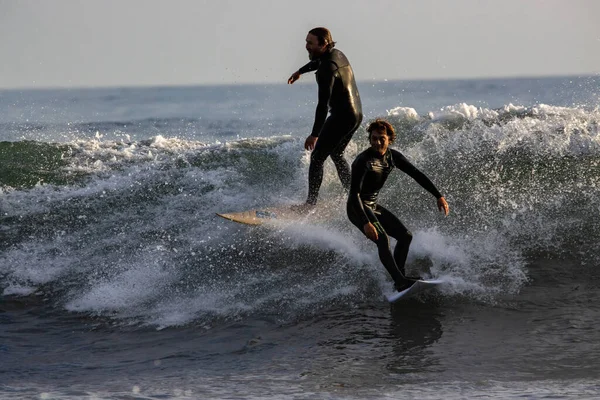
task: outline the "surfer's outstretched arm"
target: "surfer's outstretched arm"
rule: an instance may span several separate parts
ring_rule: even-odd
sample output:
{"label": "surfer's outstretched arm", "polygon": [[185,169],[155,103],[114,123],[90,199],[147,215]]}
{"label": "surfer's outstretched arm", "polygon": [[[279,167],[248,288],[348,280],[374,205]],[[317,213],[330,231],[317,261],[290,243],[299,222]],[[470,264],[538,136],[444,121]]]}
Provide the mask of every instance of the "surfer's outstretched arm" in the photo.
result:
{"label": "surfer's outstretched arm", "polygon": [[288,84],[292,84],[299,79],[302,74],[309,72],[314,71],[318,69],[319,64],[318,60],[312,60],[297,71],[292,74],[288,80]]}
{"label": "surfer's outstretched arm", "polygon": [[410,176],[426,190],[436,197],[438,209],[446,215],[449,213],[449,208],[448,203],[430,179],[421,171],[406,159],[406,157],[396,150],[390,148],[394,163],[396,167]]}

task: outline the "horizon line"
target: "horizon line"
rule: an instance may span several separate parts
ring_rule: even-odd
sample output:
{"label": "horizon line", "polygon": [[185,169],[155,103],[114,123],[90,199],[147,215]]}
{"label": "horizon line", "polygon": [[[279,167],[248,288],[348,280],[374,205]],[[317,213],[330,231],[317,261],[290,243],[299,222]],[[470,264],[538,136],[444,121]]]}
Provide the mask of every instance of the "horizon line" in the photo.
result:
{"label": "horizon line", "polygon": [[[145,84],[121,84],[66,86],[26,86],[0,87],[0,91],[26,91],[65,90],[124,89],[142,89],[165,88],[188,88],[211,87],[244,86],[270,86],[287,85],[287,82],[268,81],[256,83],[252,82],[206,83],[201,83],[175,84],[167,83]],[[587,78],[591,78],[600,77],[600,72],[593,73],[576,74],[520,75],[494,76],[466,77],[451,77],[398,79],[369,79],[357,80],[357,83],[405,82],[444,82],[448,81],[505,80],[509,79],[520,80],[526,79]],[[307,85],[312,83],[306,82],[297,82],[296,85]]]}

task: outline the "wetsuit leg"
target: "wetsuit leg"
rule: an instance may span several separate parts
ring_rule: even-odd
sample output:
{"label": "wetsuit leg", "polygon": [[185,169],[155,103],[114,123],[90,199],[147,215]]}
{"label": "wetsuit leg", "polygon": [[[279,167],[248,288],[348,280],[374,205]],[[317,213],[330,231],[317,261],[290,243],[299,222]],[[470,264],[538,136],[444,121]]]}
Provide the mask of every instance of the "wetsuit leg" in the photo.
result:
{"label": "wetsuit leg", "polygon": [[[398,267],[392,254],[390,247],[389,237],[378,217],[369,207],[365,207],[365,211],[369,220],[375,227],[378,233],[378,238],[375,242],[377,246],[380,260],[394,281],[397,287],[401,287],[406,283],[406,279],[402,271]],[[350,210],[348,210],[348,216],[350,220],[364,234],[362,221]]]}
{"label": "wetsuit leg", "polygon": [[395,215],[385,208],[379,205],[377,205],[375,212],[376,215],[387,234],[398,241],[394,250],[394,259],[397,267],[405,276],[405,265],[409,249],[412,239],[412,234]]}
{"label": "wetsuit leg", "polygon": [[360,125],[361,117],[351,116],[346,118],[330,116],[326,121],[320,133],[319,138],[311,155],[311,160],[309,168],[309,186],[307,202],[312,205],[316,204],[320,187],[322,183],[324,163],[327,157],[331,156],[337,170],[340,179],[345,189],[348,190],[350,185],[350,169],[348,164],[343,155],[344,150],[350,141],[355,131]]}
{"label": "wetsuit leg", "polygon": [[352,129],[339,141],[337,145],[333,150],[330,156],[336,168],[338,175],[343,186],[346,191],[348,191],[350,187],[350,183],[351,173],[349,165],[344,156],[344,152],[347,146],[351,140],[354,134],[359,127],[362,120],[361,116]]}

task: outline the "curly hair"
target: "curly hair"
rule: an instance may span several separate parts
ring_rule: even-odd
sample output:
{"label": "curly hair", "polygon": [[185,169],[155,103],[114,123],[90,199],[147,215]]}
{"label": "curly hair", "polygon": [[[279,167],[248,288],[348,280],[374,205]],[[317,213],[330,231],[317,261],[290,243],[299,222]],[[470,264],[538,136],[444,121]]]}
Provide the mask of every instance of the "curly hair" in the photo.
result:
{"label": "curly hair", "polygon": [[379,132],[384,132],[388,137],[390,143],[393,143],[396,137],[396,133],[393,127],[390,123],[385,120],[381,119],[377,119],[371,123],[367,128],[367,132],[369,133],[368,138],[370,141],[372,132],[376,131]]}

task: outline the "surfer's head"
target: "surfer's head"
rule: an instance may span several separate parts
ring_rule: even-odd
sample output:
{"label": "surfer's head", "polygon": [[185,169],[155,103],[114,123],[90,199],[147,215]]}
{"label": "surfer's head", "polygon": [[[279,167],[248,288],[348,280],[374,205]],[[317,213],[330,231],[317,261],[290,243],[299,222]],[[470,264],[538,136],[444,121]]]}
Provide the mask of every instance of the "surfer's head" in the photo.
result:
{"label": "surfer's head", "polygon": [[306,49],[309,54],[309,59],[313,60],[318,58],[326,52],[333,48],[336,45],[332,38],[331,32],[326,28],[322,27],[318,27],[310,30],[306,38]]}
{"label": "surfer's head", "polygon": [[381,119],[377,119],[368,126],[367,130],[369,133],[369,141],[373,150],[382,155],[386,153],[390,144],[394,141],[395,137],[395,131],[391,124],[386,121]]}
{"label": "surfer's head", "polygon": [[393,143],[396,137],[396,133],[393,127],[390,123],[385,120],[381,119],[377,119],[371,123],[367,128],[367,131],[369,134],[368,138],[370,142],[373,132],[383,133],[387,136],[390,144]]}

